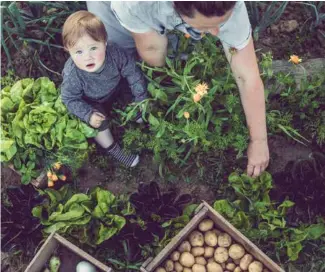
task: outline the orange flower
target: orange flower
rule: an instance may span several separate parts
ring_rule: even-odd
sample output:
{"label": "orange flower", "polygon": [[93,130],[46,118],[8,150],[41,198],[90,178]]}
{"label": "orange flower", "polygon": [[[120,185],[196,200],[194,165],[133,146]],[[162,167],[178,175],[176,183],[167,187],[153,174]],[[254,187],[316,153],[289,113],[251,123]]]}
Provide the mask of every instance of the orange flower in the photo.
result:
{"label": "orange flower", "polygon": [[52,175],[52,180],[55,181],[59,180],[58,179],[57,175],[55,174]]}
{"label": "orange flower", "polygon": [[54,169],[59,170],[61,167],[61,163],[58,162],[54,164],[53,167]]}
{"label": "orange flower", "polygon": [[235,55],[236,54],[238,50],[236,48],[232,47],[230,49],[229,47],[229,52],[231,55]]}
{"label": "orange flower", "polygon": [[53,187],[54,186],[54,182],[50,180],[49,180],[47,185],[49,186],[47,187]]}
{"label": "orange flower", "polygon": [[59,175],[59,179],[63,181],[67,181],[65,180],[67,179],[65,175]]}
{"label": "orange flower", "polygon": [[52,178],[52,174],[51,171],[49,171],[47,172],[47,176],[50,180]]}
{"label": "orange flower", "polygon": [[190,113],[188,112],[184,112],[184,114],[183,114],[186,119],[189,119],[190,115]]}
{"label": "orange flower", "polygon": [[187,39],[189,39],[191,37],[190,34],[186,33],[185,35],[184,33],[184,37]]}
{"label": "orange flower", "polygon": [[193,101],[196,103],[200,101],[202,97],[200,94],[197,93],[193,95]]}
{"label": "orange flower", "polygon": [[207,94],[208,86],[206,83],[201,83],[203,84],[198,84],[195,88],[196,93],[200,95],[201,96],[202,96]]}
{"label": "orange flower", "polygon": [[301,59],[296,55],[291,55],[289,61],[290,62],[295,63],[293,64],[298,64],[303,61],[301,60],[303,59]]}

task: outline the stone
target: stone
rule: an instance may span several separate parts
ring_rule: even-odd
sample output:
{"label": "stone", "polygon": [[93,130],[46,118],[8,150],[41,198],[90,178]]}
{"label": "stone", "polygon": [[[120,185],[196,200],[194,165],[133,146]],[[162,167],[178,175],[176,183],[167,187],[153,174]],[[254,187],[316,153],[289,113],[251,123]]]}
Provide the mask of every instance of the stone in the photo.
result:
{"label": "stone", "polygon": [[287,21],[282,21],[280,24],[280,26],[281,32],[285,32],[290,33],[297,29],[299,25],[297,21],[295,20],[289,20]]}

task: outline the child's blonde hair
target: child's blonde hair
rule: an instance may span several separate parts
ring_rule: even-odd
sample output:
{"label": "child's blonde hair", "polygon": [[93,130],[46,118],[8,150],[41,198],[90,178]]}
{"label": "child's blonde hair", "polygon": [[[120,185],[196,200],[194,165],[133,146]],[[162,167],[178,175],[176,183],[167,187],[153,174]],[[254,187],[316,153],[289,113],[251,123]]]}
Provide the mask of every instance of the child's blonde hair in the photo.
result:
{"label": "child's blonde hair", "polygon": [[106,42],[107,38],[107,33],[104,25],[98,17],[87,11],[83,10],[74,13],[69,16],[65,22],[63,26],[62,34],[63,46],[67,48],[73,47],[79,38],[86,34],[96,41]]}

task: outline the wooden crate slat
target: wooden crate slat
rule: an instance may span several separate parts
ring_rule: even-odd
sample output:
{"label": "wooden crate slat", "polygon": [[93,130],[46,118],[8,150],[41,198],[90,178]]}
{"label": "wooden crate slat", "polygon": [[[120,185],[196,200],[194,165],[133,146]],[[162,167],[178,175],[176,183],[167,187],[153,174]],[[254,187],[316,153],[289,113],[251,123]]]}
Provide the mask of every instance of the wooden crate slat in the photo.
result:
{"label": "wooden crate slat", "polygon": [[113,269],[105,265],[84,251],[73,244],[63,237],[53,231],[46,240],[42,246],[32,260],[24,272],[38,272],[43,271],[45,265],[57,247],[61,245],[67,248],[71,251],[78,255],[85,260],[90,262],[102,271],[109,272],[113,272]]}
{"label": "wooden crate slat", "polygon": [[216,224],[219,227],[225,232],[227,232],[234,239],[240,244],[250,253],[257,259],[263,263],[267,268],[273,272],[286,272],[274,262],[265,254],[254,244],[246,237],[231,224],[220,214],[216,211],[209,205],[205,202],[204,203],[206,207],[207,207],[209,211],[208,215]]}
{"label": "wooden crate slat", "polygon": [[25,272],[35,272],[42,271],[42,268],[43,270],[45,264],[52,254],[55,249],[58,245],[58,243],[56,239],[54,239],[54,232],[50,234],[50,235],[39,250],[25,270]]}
{"label": "wooden crate slat", "polygon": [[152,272],[165,261],[165,260],[178,246],[198,225],[204,218],[208,218],[212,219],[215,223],[216,227],[223,231],[228,233],[233,239],[240,244],[245,247],[246,251],[252,254],[255,258],[263,263],[266,268],[273,272],[286,272],[274,262],[255,245],[239,231],[232,225],[220,214],[216,211],[207,203],[204,200],[197,209],[196,214],[191,220],[170,242],[155,258],[150,258],[144,262],[140,270],[143,272]]}
{"label": "wooden crate slat", "polygon": [[163,262],[165,258],[167,258],[179,245],[182,241],[184,237],[188,236],[197,226],[200,221],[207,216],[208,210],[206,207],[202,206],[202,209],[197,212],[197,213],[183,229],[176,235],[160,253],[145,267],[141,267],[141,271],[146,272],[150,272],[152,271],[159,266],[159,264]]}

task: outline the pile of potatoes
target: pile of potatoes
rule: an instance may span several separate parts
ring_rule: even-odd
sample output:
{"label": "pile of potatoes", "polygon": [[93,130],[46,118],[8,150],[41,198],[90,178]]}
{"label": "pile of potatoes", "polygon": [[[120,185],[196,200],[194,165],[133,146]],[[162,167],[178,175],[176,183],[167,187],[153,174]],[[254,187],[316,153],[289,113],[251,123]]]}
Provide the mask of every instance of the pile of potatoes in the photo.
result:
{"label": "pile of potatoes", "polygon": [[158,267],[154,272],[239,272],[243,271],[256,272],[270,272],[265,268],[264,268],[262,263],[254,259],[252,255],[246,253],[244,247],[239,244],[233,242],[231,236],[226,233],[220,231],[214,227],[214,222],[209,219],[204,219],[199,225],[197,230],[194,231],[189,235],[188,240],[183,241],[178,248],[178,250],[173,252],[165,262],[163,267]]}

